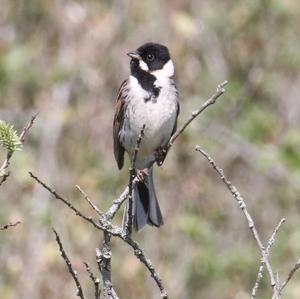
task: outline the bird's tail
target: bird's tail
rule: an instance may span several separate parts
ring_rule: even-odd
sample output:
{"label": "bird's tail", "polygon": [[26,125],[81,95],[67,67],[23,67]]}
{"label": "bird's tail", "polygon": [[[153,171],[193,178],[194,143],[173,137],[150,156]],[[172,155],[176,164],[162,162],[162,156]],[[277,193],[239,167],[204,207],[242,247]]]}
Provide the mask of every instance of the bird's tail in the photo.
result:
{"label": "bird's tail", "polygon": [[152,167],[150,168],[149,173],[145,178],[143,182],[139,182],[134,186],[133,191],[133,206],[134,204],[133,211],[133,222],[134,228],[138,231],[142,229],[146,224],[149,224],[158,227],[163,224],[163,219],[155,192],[153,180]]}

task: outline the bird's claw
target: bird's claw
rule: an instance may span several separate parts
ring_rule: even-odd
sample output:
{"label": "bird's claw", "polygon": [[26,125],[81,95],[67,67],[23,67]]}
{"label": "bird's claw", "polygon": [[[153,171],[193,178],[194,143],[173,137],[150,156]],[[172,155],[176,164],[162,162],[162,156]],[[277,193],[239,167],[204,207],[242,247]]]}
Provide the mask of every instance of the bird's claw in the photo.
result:
{"label": "bird's claw", "polygon": [[149,171],[146,167],[145,169],[139,170],[137,170],[136,175],[136,176],[140,182],[142,182],[146,179],[144,178],[149,175]]}

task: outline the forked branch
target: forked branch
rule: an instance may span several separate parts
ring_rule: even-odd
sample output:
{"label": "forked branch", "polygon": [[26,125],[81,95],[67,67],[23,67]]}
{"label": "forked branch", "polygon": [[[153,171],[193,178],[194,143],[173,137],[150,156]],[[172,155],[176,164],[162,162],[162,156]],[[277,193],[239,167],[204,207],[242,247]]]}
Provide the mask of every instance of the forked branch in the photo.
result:
{"label": "forked branch", "polygon": [[275,241],[276,235],[282,224],[284,223],[285,219],[283,218],[276,227],[271,237],[268,242],[266,249],[263,245],[261,238],[256,228],[255,223],[247,208],[244,200],[237,189],[226,177],[222,169],[218,167],[216,163],[200,146],[196,146],[196,151],[200,152],[209,162],[213,169],[217,172],[219,176],[231,193],[238,204],[240,208],[244,214],[249,226],[260,252],[262,259],[261,265],[258,274],[256,282],[252,290],[251,299],[255,298],[258,287],[262,277],[263,267],[265,265],[269,274],[271,285],[273,292],[272,299],[281,299],[281,291],[293,276],[296,271],[300,268],[300,260],[298,261],[290,272],[286,281],[280,285],[279,278],[275,280],[274,272],[270,263],[269,256],[270,250]]}

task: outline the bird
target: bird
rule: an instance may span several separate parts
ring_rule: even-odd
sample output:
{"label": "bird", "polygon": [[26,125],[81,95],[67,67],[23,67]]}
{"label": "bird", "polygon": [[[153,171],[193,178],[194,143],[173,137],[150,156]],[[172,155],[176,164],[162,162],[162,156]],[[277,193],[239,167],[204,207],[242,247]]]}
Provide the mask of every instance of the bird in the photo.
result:
{"label": "bird", "polygon": [[177,120],[180,110],[178,91],[174,79],[174,65],[171,59],[169,51],[167,47],[158,43],[149,42],[126,54],[130,57],[130,76],[120,86],[117,96],[113,126],[113,133],[114,155],[118,168],[121,170],[124,164],[124,153],[127,152],[131,162],[133,158],[137,140],[144,126],[144,135],[141,141],[140,148],[137,154],[135,164],[139,178],[138,183],[134,185],[132,194],[133,202],[133,224],[136,231],[139,231],[148,224],[152,226],[159,227],[163,224],[163,218],[155,190],[153,179],[153,166],[155,162],[160,166],[164,160],[168,149],[168,143],[177,126]]}

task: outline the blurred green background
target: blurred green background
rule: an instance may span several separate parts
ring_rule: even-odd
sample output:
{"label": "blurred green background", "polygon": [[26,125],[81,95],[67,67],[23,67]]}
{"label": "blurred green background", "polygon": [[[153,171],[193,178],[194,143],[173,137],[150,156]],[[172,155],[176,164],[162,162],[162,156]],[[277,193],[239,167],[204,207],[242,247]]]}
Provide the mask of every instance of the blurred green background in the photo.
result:
{"label": "blurred green background", "polygon": [[[155,168],[156,185],[166,224],[161,229],[147,228],[135,236],[161,274],[171,298],[239,299],[248,298],[256,277],[260,256],[243,216],[231,196],[202,156],[194,151],[194,145],[199,144],[213,156],[244,197],[264,240],[268,239],[281,217],[286,217],[287,221],[282,228],[272,251],[271,261],[283,280],[300,255],[300,71],[300,2],[295,0],[158,1],[154,0],[126,1],[1,0],[0,19],[0,119],[14,124],[19,131],[36,111],[40,113],[22,151],[15,154],[11,164],[11,176],[1,188],[0,199],[0,224],[21,219],[22,225],[0,234],[0,297],[7,299],[76,298],[74,284],[58,252],[51,227],[55,227],[60,234],[66,250],[78,271],[87,298],[93,298],[93,289],[81,261],[88,261],[96,273],[94,254],[102,235],[84,223],[29,178],[28,171],[33,171],[88,214],[92,213],[73,186],[78,183],[101,208],[108,207],[126,186],[128,175],[126,169],[118,171],[112,153],[112,123],[116,93],[119,85],[129,74],[129,59],[125,54],[148,41],[161,42],[169,47],[176,69],[176,78],[181,100],[181,113],[178,125],[215,90],[217,84],[225,79],[229,81],[226,93],[218,103],[204,112],[177,141],[161,169]],[[113,240],[113,281],[120,298],[159,298],[159,293],[148,273],[135,257],[129,248],[118,240]],[[290,282],[282,298],[295,299],[300,298],[300,274]],[[258,294],[258,298],[271,298],[267,275]]]}

